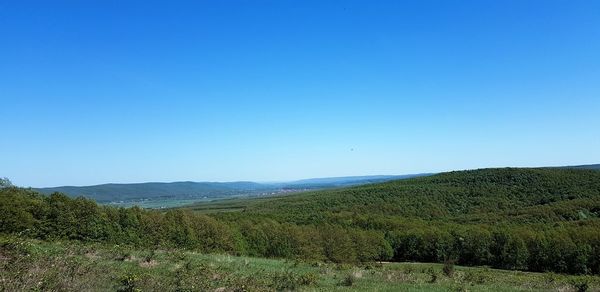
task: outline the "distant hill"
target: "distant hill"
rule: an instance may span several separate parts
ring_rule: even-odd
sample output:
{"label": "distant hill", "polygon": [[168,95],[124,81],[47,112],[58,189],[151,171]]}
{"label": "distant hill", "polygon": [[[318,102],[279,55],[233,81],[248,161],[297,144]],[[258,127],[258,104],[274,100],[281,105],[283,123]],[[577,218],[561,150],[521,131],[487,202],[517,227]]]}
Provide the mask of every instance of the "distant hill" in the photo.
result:
{"label": "distant hill", "polygon": [[66,186],[36,189],[42,193],[49,194],[56,192],[64,193],[72,197],[81,196],[91,198],[101,203],[132,200],[164,198],[179,198],[183,197],[187,198],[200,197],[220,197],[238,194],[242,192],[254,192],[258,190],[264,190],[266,186],[258,183],[248,182],[181,182],[163,183],[151,182],[149,183],[115,184],[105,184],[89,186]]}
{"label": "distant hill", "polygon": [[513,221],[550,222],[568,220],[575,220],[581,217],[600,217],[600,172],[594,170],[562,168],[501,168],[446,172],[429,176],[344,188],[316,191],[282,197],[267,198],[258,200],[248,199],[199,204],[190,207],[199,212],[215,210],[245,210],[244,214],[273,216],[282,221],[319,223],[325,217],[337,222],[343,216],[352,216],[356,214],[373,217],[392,218],[416,218],[428,220],[441,220],[445,222],[504,222]]}
{"label": "distant hill", "polygon": [[416,177],[423,176],[431,175],[431,173],[425,173],[421,174],[397,175],[385,175],[363,176],[334,177],[326,178],[316,178],[306,179],[285,183],[283,184],[288,187],[295,186],[307,186],[311,188],[319,186],[333,187],[337,187],[357,185],[363,184],[378,183],[393,180],[412,178]]}
{"label": "distant hill", "polygon": [[596,170],[600,170],[600,164],[591,164],[587,165],[583,165],[571,166],[567,166],[564,168],[581,169],[587,169]]}
{"label": "distant hill", "polygon": [[241,196],[271,195],[283,192],[323,189],[366,184],[425,175],[425,174],[395,176],[391,175],[363,176],[307,179],[289,182],[269,183],[261,183],[241,181],[237,182],[181,182],[161,183],[157,182],[122,184],[106,184],[87,186],[67,186],[44,188],[35,189],[44,194],[50,194],[56,192],[64,193],[72,197],[82,196],[93,199],[100,203],[114,203],[152,201],[211,199]]}

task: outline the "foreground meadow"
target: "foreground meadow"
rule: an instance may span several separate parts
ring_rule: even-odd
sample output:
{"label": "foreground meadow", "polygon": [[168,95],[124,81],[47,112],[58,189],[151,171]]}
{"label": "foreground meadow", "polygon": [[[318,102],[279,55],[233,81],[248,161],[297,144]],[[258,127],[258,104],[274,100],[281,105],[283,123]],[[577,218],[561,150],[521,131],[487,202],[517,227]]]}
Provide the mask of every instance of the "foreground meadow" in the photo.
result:
{"label": "foreground meadow", "polygon": [[338,264],[244,257],[216,254],[203,254],[192,251],[131,248],[124,246],[70,242],[47,242],[10,236],[0,238],[0,290],[5,291],[202,291],[284,291],[288,290],[315,291],[348,290],[379,291],[600,291],[600,276],[580,276],[500,270],[481,267],[465,267],[439,264],[411,263]]}

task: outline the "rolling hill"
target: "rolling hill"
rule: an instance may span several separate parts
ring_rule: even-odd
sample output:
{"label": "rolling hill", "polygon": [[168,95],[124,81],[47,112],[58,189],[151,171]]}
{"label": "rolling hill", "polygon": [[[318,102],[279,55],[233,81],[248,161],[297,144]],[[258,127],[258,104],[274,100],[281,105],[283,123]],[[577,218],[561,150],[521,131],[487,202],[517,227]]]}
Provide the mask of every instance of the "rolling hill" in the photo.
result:
{"label": "rolling hill", "polygon": [[596,170],[600,170],[600,164],[590,164],[586,165],[582,165],[572,166],[568,166],[565,168],[580,169],[585,169]]}
{"label": "rolling hill", "polygon": [[576,219],[583,215],[596,218],[600,213],[600,172],[587,169],[553,168],[498,168],[448,172],[430,176],[330,190],[317,191],[291,195],[285,197],[239,200],[229,200],[192,205],[191,209],[199,212],[219,210],[224,211],[228,209],[243,210],[245,214],[253,213],[257,216],[271,216],[280,220],[305,223],[325,218],[336,220],[358,214],[372,218],[379,217],[417,218],[421,220],[437,220],[447,222],[502,222],[518,220],[541,221],[556,221]]}
{"label": "rolling hill", "polygon": [[66,194],[73,197],[82,196],[93,199],[100,203],[119,201],[146,199],[167,198],[196,197],[221,197],[233,195],[243,192],[250,192],[267,189],[264,185],[251,182],[229,182],[225,183],[217,182],[179,182],[165,183],[152,182],[148,183],[116,184],[107,184],[88,186],[67,186],[35,189],[41,193],[48,194],[58,192]]}
{"label": "rolling hill", "polygon": [[262,183],[239,181],[241,182],[183,182],[161,183],[157,182],[122,184],[105,184],[89,186],[68,186],[44,188],[38,188],[34,190],[48,195],[55,192],[63,193],[73,197],[81,196],[92,199],[99,203],[108,203],[130,205],[134,204],[147,206],[151,203],[155,206],[160,203],[171,206],[173,202],[190,203],[199,200],[208,200],[244,196],[272,195],[276,194],[318,189],[325,189],[381,182],[427,175],[429,174],[415,174],[413,175],[391,175],[318,178],[286,182],[268,183]]}
{"label": "rolling hill", "polygon": [[[123,206],[139,205],[143,207],[175,207],[193,203],[210,201],[220,199],[244,197],[269,196],[285,193],[286,194],[303,191],[339,188],[378,183],[397,180],[429,176],[433,173],[421,173],[423,174],[356,176],[302,179],[296,181],[261,183],[244,181],[234,182],[178,182],[164,183],[158,182],[119,184],[112,183],[88,186],[66,186],[42,188],[36,188],[35,190],[48,195],[55,192],[63,193],[73,197],[81,196],[92,199],[101,204],[111,204]],[[600,170],[600,164],[559,167],[560,168],[583,169]]]}

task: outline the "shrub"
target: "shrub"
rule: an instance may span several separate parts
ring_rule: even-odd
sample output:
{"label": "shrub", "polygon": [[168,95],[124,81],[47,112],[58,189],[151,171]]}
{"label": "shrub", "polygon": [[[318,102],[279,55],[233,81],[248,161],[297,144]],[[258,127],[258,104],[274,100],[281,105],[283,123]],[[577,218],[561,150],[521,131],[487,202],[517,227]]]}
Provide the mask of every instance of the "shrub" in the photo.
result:
{"label": "shrub", "polygon": [[425,272],[430,276],[429,282],[431,283],[433,283],[437,282],[438,274],[433,268],[434,267],[431,267],[427,269],[426,270]]}
{"label": "shrub", "polygon": [[295,290],[299,288],[299,286],[303,286],[316,284],[318,277],[315,273],[297,274],[291,271],[285,271],[283,272],[277,273],[273,276],[272,280],[274,284],[274,288],[278,291],[285,290]]}
{"label": "shrub", "polygon": [[479,284],[484,284],[486,281],[486,275],[482,272],[467,271],[465,274],[465,281],[474,283]]}
{"label": "shrub", "polygon": [[347,275],[343,279],[341,284],[344,286],[353,286],[357,279],[352,273]]}
{"label": "shrub", "polygon": [[575,289],[576,291],[581,292],[585,292],[589,290],[589,284],[587,279],[580,279],[578,280],[573,280],[572,279],[571,284]]}
{"label": "shrub", "polygon": [[450,278],[453,276],[455,267],[454,266],[454,261],[452,260],[446,260],[443,267],[443,272],[446,276]]}
{"label": "shrub", "polygon": [[317,274],[313,272],[311,272],[304,274],[300,275],[299,282],[301,285],[305,285],[307,286],[316,284],[319,278]]}
{"label": "shrub", "polygon": [[138,277],[134,274],[128,274],[120,278],[119,283],[120,284],[117,288],[116,290],[120,292],[128,292],[141,291],[137,286],[137,282],[139,281]]}

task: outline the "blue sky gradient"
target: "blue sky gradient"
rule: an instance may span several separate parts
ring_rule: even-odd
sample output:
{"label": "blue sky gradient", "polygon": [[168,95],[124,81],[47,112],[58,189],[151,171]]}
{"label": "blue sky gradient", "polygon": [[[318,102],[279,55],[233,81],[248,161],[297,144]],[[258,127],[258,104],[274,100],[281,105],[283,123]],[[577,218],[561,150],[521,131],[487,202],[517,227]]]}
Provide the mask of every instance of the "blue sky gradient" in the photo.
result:
{"label": "blue sky gradient", "polygon": [[600,163],[600,1],[286,1],[25,1],[0,1],[0,123],[4,126],[0,146],[0,174],[23,186],[84,185],[111,182],[174,181],[286,180],[313,177],[430,172],[459,169],[502,166],[537,166]]}

